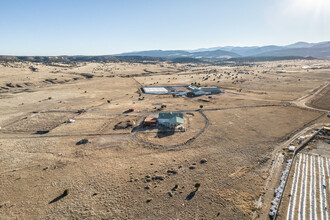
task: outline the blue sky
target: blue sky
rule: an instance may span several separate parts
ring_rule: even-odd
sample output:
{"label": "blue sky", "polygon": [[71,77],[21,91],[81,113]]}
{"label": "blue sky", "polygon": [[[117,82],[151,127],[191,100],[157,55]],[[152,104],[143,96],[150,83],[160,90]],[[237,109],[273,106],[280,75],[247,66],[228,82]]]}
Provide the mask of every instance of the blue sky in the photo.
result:
{"label": "blue sky", "polygon": [[329,0],[200,0],[43,0],[0,0],[0,54],[5,55],[102,55],[133,51],[159,49],[193,49],[209,47],[233,45],[238,46],[266,45],[270,44],[285,45],[298,41],[317,42],[330,40],[330,5]]}

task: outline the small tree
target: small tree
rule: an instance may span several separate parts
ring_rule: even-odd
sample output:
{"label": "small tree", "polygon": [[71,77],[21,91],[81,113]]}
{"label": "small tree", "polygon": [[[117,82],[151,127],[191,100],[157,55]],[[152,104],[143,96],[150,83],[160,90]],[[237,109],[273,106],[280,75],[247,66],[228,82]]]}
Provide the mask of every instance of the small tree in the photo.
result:
{"label": "small tree", "polygon": [[198,190],[201,184],[200,183],[196,183],[195,185],[196,191]]}
{"label": "small tree", "polygon": [[67,189],[65,189],[62,195],[65,196],[67,196],[69,194],[69,190]]}
{"label": "small tree", "polygon": [[29,69],[34,72],[37,72],[38,70],[38,69],[32,66],[30,66]]}
{"label": "small tree", "polygon": [[203,107],[203,105],[200,105],[201,110]]}

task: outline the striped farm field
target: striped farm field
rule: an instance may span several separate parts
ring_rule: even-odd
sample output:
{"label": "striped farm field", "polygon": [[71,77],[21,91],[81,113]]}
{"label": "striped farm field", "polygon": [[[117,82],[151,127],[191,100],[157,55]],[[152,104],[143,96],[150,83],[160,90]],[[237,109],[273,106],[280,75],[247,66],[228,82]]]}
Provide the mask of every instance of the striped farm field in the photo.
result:
{"label": "striped farm field", "polygon": [[328,204],[330,203],[330,158],[312,154],[300,153],[296,157],[292,167],[287,186],[285,190],[282,204],[279,213],[278,219],[294,220],[315,219],[325,220],[329,218]]}

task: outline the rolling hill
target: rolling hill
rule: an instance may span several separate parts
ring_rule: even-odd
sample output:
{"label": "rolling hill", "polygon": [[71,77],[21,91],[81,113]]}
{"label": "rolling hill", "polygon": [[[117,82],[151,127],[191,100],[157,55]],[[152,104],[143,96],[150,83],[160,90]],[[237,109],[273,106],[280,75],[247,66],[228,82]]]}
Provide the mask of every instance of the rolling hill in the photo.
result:
{"label": "rolling hill", "polygon": [[308,47],[292,48],[285,48],[277,50],[270,51],[257,54],[254,56],[293,56],[312,57],[330,59],[330,42],[325,42],[317,44]]}
{"label": "rolling hill", "polygon": [[160,57],[172,59],[174,58],[187,57],[203,59],[228,59],[242,57],[312,57],[324,59],[330,59],[330,41],[325,42],[316,43],[298,42],[292,44],[284,46],[271,45],[265,46],[254,46],[246,47],[228,46],[222,47],[202,48],[194,50],[155,50],[147,51],[133,52],[118,54],[115,56],[143,56]]}
{"label": "rolling hill", "polygon": [[133,52],[118,54],[114,56],[146,56],[157,57],[168,58],[170,59],[183,57],[198,58],[214,58],[223,59],[235,57],[239,57],[240,55],[236,53],[229,51],[222,50],[206,51],[191,52],[182,50],[150,50],[152,51],[147,51]]}
{"label": "rolling hill", "polygon": [[93,56],[0,56],[0,61],[19,61],[42,62],[46,63],[53,62],[147,62],[164,61],[168,60],[174,62],[204,62],[223,61],[246,62],[265,61],[299,59],[312,59],[316,58],[321,59],[330,59],[330,41],[324,41],[326,42],[315,43],[299,42],[284,46],[271,45],[265,46],[254,46],[244,47],[228,46],[222,47],[204,48],[193,50],[155,50],[131,52],[113,55]]}

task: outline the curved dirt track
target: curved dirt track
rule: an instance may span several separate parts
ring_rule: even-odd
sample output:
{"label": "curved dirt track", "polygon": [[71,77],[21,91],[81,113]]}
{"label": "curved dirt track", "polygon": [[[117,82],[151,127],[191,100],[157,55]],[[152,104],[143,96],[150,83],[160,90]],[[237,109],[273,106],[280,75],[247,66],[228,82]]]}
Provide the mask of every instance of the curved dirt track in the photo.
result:
{"label": "curved dirt track", "polygon": [[[148,146],[167,149],[174,148],[175,148],[183,146],[192,142],[197,138],[203,133],[204,133],[207,128],[209,125],[209,121],[205,114],[202,112],[207,111],[229,110],[236,109],[243,109],[250,108],[263,107],[267,107],[284,106],[282,105],[277,105],[274,104],[270,105],[248,106],[231,107],[225,108],[218,108],[199,110],[193,110],[173,111],[176,112],[190,112],[197,111],[203,116],[205,120],[205,124],[203,128],[193,137],[189,139],[185,142],[180,144],[170,145],[169,146],[163,145],[154,144],[149,142],[145,142],[136,137],[136,132],[132,132],[132,138],[137,142]],[[300,108],[325,112],[327,111],[322,109],[318,109],[305,105],[309,101],[326,88],[330,83],[328,82],[316,90],[316,92],[306,96],[304,96],[296,100],[291,102],[291,103]],[[296,134],[292,138],[280,145],[281,147],[285,146],[302,133],[305,129]],[[266,185],[268,184],[269,179],[268,177]],[[144,112],[142,113],[146,113],[148,112]],[[273,166],[272,169],[273,171]]]}
{"label": "curved dirt track", "polygon": [[[272,158],[274,162],[270,170],[270,173],[268,177],[264,188],[265,194],[259,198],[259,207],[261,207],[263,203],[267,205],[262,207],[262,214],[257,218],[261,219],[269,217],[265,215],[268,215],[270,201],[274,198],[273,194],[273,190],[277,185],[277,180],[281,174],[282,170],[282,165],[284,158],[281,152],[283,147],[287,146],[296,139],[300,136],[313,129],[319,128],[325,124],[319,123],[318,124],[314,124],[304,128],[291,137],[289,140],[285,141],[276,148],[273,154]],[[314,93],[302,97],[290,103],[293,104],[300,108],[324,112],[328,112],[327,110],[319,109],[311,107],[305,104],[310,101],[317,95],[325,89],[330,83],[328,82],[322,86],[317,89]],[[325,113],[310,122],[311,123],[324,115]],[[252,219],[257,219],[256,211]],[[291,174],[289,172],[288,176]]]}
{"label": "curved dirt track", "polygon": [[189,110],[179,111],[182,112],[198,112],[203,116],[204,120],[204,127],[193,137],[184,142],[184,143],[172,145],[159,145],[148,142],[143,141],[140,139],[136,137],[136,132],[132,132],[132,138],[137,142],[148,146],[166,149],[175,148],[183,146],[191,143],[195,140],[202,134],[204,133],[209,126],[209,120],[205,114],[203,113],[206,111],[214,111],[225,110],[242,109],[253,108],[272,107],[277,107],[282,105],[256,105],[254,106],[246,106],[234,107],[222,108],[218,108],[199,110]]}
{"label": "curved dirt track", "polygon": [[293,104],[297,106],[298,107],[305,108],[318,111],[328,112],[328,110],[320,109],[308,106],[305,104],[307,103],[313,99],[317,95],[320,93],[330,85],[330,82],[326,82],[324,85],[319,87],[315,92],[310,94],[306,96],[304,96],[296,100],[291,102]]}
{"label": "curved dirt track", "polygon": [[171,145],[168,146],[164,145],[159,145],[148,142],[145,142],[136,137],[136,132],[133,132],[132,135],[133,140],[134,140],[139,143],[149,146],[154,147],[166,149],[175,148],[183,146],[192,142],[197,138],[203,133],[204,133],[207,128],[208,128],[209,124],[209,120],[205,114],[204,114],[202,110],[197,111],[203,116],[204,120],[204,127],[194,136],[183,143],[179,144]]}

